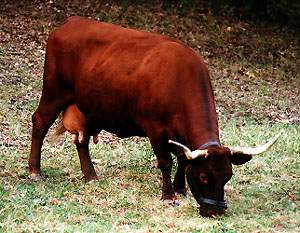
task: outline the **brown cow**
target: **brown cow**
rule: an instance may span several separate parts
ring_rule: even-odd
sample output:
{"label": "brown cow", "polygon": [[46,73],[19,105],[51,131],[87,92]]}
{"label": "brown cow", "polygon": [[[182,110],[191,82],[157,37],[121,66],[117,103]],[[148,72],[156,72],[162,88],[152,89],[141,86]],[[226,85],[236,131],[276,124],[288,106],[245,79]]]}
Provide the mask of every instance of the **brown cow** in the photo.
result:
{"label": "brown cow", "polygon": [[[252,149],[242,148],[229,148],[220,145],[217,116],[214,101],[213,91],[208,71],[202,58],[198,53],[186,45],[176,40],[161,35],[123,28],[109,24],[79,17],[72,17],[62,26],[52,32],[48,38],[45,64],[42,96],[38,108],[32,118],[33,126],[31,152],[29,160],[29,174],[32,179],[37,179],[41,177],[40,163],[40,156],[43,140],[48,130],[59,114],[72,104],[75,104],[93,128],[93,133],[97,133],[102,129],[115,133],[122,138],[134,135],[148,137],[155,153],[163,176],[162,197],[167,200],[176,201],[175,192],[185,192],[185,172],[192,193],[200,205],[200,212],[202,216],[224,215],[226,206],[224,199],[224,185],[232,177],[232,164],[243,164],[250,160],[254,154],[262,153],[274,143],[277,137],[269,143],[262,147]],[[96,174],[90,158],[87,139],[82,144],[75,140],[83,173],[87,182],[98,178]],[[178,157],[178,168],[173,184],[171,180],[171,174],[172,162],[171,151]]]}

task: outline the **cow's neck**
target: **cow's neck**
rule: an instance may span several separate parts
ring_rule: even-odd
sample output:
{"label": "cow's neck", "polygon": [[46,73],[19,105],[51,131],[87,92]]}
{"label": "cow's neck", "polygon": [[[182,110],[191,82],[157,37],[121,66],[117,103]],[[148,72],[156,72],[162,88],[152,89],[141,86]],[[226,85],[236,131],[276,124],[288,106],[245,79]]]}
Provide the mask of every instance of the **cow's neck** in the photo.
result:
{"label": "cow's neck", "polygon": [[202,103],[201,106],[194,105],[194,107],[189,107],[190,111],[189,111],[185,120],[185,124],[186,132],[185,130],[186,139],[186,143],[189,147],[189,148],[193,150],[197,149],[202,146],[206,143],[211,142],[220,142],[219,138],[218,121],[214,103],[212,98],[211,102]]}

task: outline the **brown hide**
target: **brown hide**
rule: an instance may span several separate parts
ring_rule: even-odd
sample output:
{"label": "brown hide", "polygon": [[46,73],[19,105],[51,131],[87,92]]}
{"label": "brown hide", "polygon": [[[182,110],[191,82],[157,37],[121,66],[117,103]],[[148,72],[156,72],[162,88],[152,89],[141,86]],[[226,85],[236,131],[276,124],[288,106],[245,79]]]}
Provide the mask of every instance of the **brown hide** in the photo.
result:
{"label": "brown hide", "polygon": [[[158,125],[169,133],[172,139],[176,134],[188,143],[189,148],[194,149],[208,140],[218,140],[217,116],[215,112],[214,101],[209,76],[202,58],[193,50],[179,42],[167,37],[135,30],[125,29],[112,25],[76,17],[71,19],[64,25],[57,29],[49,36],[47,49],[44,84],[46,91],[52,91],[53,98],[68,98],[63,102],[75,102],[79,109],[94,122],[98,129],[104,128],[121,136],[146,135],[147,128],[153,124]],[[187,130],[190,135],[185,135]],[[199,135],[203,135],[200,139]]]}
{"label": "brown hide", "polygon": [[[199,163],[188,162],[182,154],[182,150],[168,144],[169,139],[181,142],[193,150],[210,141],[219,142],[218,124],[210,78],[203,60],[198,53],[183,43],[165,36],[120,27],[79,17],[72,17],[63,25],[52,32],[48,38],[45,64],[42,96],[38,108],[33,116],[33,127],[31,153],[29,160],[29,172],[32,178],[37,178],[41,172],[40,167],[40,154],[43,140],[49,128],[55,120],[60,112],[66,110],[71,104],[75,104],[93,129],[93,133],[97,133],[102,129],[115,133],[121,137],[134,136],[148,136],[158,161],[163,177],[163,184],[162,191],[164,199],[176,200],[175,191],[185,192],[185,173],[186,167]],[[81,164],[82,171],[87,181],[98,179],[89,155],[88,144],[88,139],[81,143],[75,140]],[[177,155],[179,164],[174,183],[171,182],[171,171],[172,163],[171,151]],[[226,152],[223,159],[216,165],[222,169],[223,160],[226,159],[226,169],[232,171],[228,165],[229,159]],[[221,195],[215,195],[219,201],[223,201],[224,182],[220,182],[223,186],[218,188]],[[203,166],[212,169],[208,161],[201,159]],[[70,118],[80,123],[74,128],[83,126],[80,118]],[[220,146],[217,155],[221,157],[225,148]],[[82,130],[88,132],[86,125]],[[216,213],[216,210],[208,213]]]}

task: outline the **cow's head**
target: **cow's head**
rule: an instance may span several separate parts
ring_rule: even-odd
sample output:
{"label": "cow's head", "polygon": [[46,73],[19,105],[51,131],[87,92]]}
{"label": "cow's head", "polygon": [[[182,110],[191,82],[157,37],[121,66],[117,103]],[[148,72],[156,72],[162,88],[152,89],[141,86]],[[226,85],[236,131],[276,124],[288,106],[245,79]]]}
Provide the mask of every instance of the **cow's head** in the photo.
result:
{"label": "cow's head", "polygon": [[200,214],[203,216],[208,216],[213,217],[218,215],[223,216],[227,208],[227,204],[224,200],[224,186],[230,179],[232,175],[232,164],[241,165],[251,160],[253,155],[257,155],[262,153],[269,149],[276,141],[280,135],[279,133],[276,137],[266,144],[262,146],[254,148],[247,148],[235,147],[237,148],[224,147],[219,145],[206,147],[206,149],[200,149],[193,151],[180,143],[170,140],[169,142],[182,148],[188,160],[191,161],[187,167],[186,171],[187,179],[190,189],[195,199],[200,205]]}

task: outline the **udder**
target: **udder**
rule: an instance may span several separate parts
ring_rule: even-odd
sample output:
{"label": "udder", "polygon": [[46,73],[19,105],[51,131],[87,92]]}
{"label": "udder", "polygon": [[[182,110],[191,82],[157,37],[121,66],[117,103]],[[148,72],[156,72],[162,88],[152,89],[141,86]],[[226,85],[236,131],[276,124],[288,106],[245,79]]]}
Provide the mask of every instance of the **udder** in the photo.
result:
{"label": "udder", "polygon": [[[80,144],[84,143],[85,140],[89,140],[90,135],[88,131],[88,120],[82,113],[75,104],[72,104],[64,111],[63,116],[63,124],[67,131],[72,134],[72,140],[74,143],[79,142]],[[96,145],[98,142],[98,134],[93,134],[93,141]]]}

